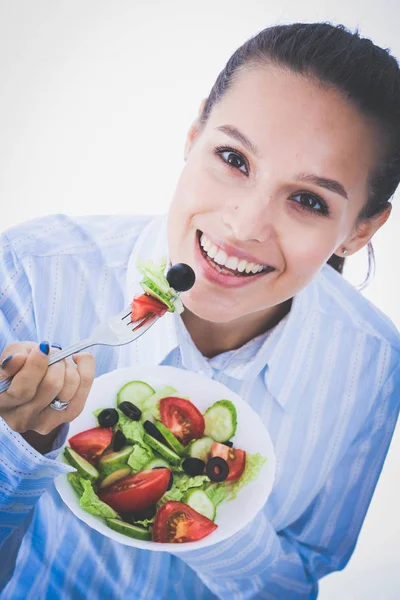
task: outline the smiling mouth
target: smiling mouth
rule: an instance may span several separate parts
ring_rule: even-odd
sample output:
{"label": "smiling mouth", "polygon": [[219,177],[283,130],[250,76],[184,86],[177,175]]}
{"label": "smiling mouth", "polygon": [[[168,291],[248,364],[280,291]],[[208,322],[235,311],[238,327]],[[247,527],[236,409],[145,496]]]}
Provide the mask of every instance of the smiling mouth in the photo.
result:
{"label": "smiling mouth", "polygon": [[253,263],[237,257],[227,255],[225,251],[220,248],[209,239],[208,236],[199,230],[196,232],[199,248],[203,256],[211,266],[221,274],[237,277],[249,278],[272,272],[276,269],[270,266]]}

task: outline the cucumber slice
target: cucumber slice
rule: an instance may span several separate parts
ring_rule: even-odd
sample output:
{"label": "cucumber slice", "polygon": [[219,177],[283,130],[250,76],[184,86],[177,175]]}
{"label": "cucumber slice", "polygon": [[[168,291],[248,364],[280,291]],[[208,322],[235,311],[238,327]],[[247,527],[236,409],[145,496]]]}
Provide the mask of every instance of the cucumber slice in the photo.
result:
{"label": "cucumber slice", "polygon": [[145,401],[155,393],[154,389],[146,383],[141,381],[131,381],[124,385],[119,391],[117,395],[117,406],[124,401],[128,401],[132,403],[137,406],[141,411],[143,407],[145,402]]}
{"label": "cucumber slice", "polygon": [[188,455],[191,457],[198,458],[206,462],[207,462],[208,457],[211,447],[215,440],[210,437],[204,437],[199,439],[194,440],[190,445],[188,449]]}
{"label": "cucumber slice", "polygon": [[129,457],[133,450],[133,446],[129,445],[124,447],[123,449],[117,452],[111,452],[102,456],[99,461],[98,466],[102,476],[104,478],[117,470],[121,468],[128,468],[127,462]]}
{"label": "cucumber slice", "polygon": [[154,424],[166,440],[171,447],[179,456],[183,457],[186,453],[186,447],[181,444],[181,443],[169,429],[160,421],[156,421]]}
{"label": "cucumber slice", "polygon": [[142,527],[130,524],[123,521],[119,519],[106,519],[107,525],[112,529],[118,532],[133,538],[148,541],[152,539],[151,532]]}
{"label": "cucumber slice", "polygon": [[161,458],[154,458],[144,465],[143,470],[150,470],[161,467],[166,468],[170,468],[170,464],[163,459]]}
{"label": "cucumber slice", "polygon": [[195,489],[191,489],[186,495],[182,501],[187,504],[199,513],[203,515],[213,521],[216,516],[216,508],[214,504],[203,490]]}
{"label": "cucumber slice", "polygon": [[216,441],[221,443],[227,441],[235,434],[237,427],[237,413],[234,405],[230,400],[223,399],[215,403],[204,413],[205,425],[205,435],[211,437]]}
{"label": "cucumber slice", "polygon": [[142,423],[146,420],[149,420],[153,422],[161,419],[159,408],[159,404],[161,399],[167,397],[176,395],[177,391],[174,387],[170,386],[165,386],[146,399],[141,409],[142,411],[142,416],[140,420]]}
{"label": "cucumber slice", "polygon": [[170,464],[174,465],[178,465],[181,460],[180,456],[160,442],[148,434],[146,432],[143,437],[145,443],[155,450],[159,454]]}
{"label": "cucumber slice", "polygon": [[141,282],[140,284],[144,292],[155,298],[163,304],[165,304],[170,312],[174,312],[174,305],[166,294],[160,291],[151,281],[147,280],[146,282]]}
{"label": "cucumber slice", "polygon": [[80,474],[93,482],[99,478],[99,472],[94,466],[72,449],[67,446],[64,451],[64,456],[69,464],[77,469]]}
{"label": "cucumber slice", "polygon": [[130,467],[126,467],[124,468],[120,468],[114,471],[108,475],[103,479],[99,485],[99,488],[104,488],[109,486],[123,478],[126,477],[132,473],[132,469],[128,468]]}

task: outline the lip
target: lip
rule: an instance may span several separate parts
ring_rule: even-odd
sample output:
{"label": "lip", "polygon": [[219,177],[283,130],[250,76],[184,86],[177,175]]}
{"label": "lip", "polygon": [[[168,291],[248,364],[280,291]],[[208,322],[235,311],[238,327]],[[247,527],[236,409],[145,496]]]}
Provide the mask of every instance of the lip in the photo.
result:
{"label": "lip", "polygon": [[[261,277],[265,277],[274,271],[265,271],[258,274],[254,274],[250,276],[240,276],[226,275],[217,271],[217,270],[213,268],[204,256],[200,248],[198,231],[194,237],[194,245],[195,243],[194,254],[196,268],[203,277],[212,283],[223,287],[234,288],[244,287],[250,285]],[[257,262],[254,259],[253,262]]]}
{"label": "lip", "polygon": [[[273,265],[266,265],[263,261],[256,257],[244,251],[234,247],[225,242],[218,239],[207,234],[204,234],[214,243],[220,248],[225,251],[228,256],[232,256],[260,265],[269,266]],[[198,236],[199,230],[196,232]]]}

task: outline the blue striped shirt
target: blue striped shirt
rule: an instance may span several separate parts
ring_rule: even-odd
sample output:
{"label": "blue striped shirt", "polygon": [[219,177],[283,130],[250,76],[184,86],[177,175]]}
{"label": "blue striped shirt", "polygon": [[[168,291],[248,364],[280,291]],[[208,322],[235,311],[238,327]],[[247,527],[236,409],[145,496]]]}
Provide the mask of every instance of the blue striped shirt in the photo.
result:
{"label": "blue striped shirt", "polygon": [[[325,266],[314,280],[294,298],[291,311],[275,328],[238,349],[207,359],[195,347],[179,316],[167,314],[134,343],[118,348],[95,347],[96,375],[131,365],[163,364],[200,372],[230,387],[254,408],[270,432],[276,455],[276,481],[265,507],[247,527],[229,539],[209,548],[177,554],[139,550],[118,544],[83,524],[62,502],[54,486],[54,478],[69,468],[54,460],[68,432],[65,425],[49,454],[42,457],[0,419],[0,596],[2,600],[205,599],[284,599],[317,598],[319,578],[345,566],[354,548],[394,430],[400,402],[400,337],[393,324],[331,267]],[[14,340],[48,341],[66,346],[88,336],[96,324],[121,310],[131,299],[138,280],[135,264],[137,256],[158,259],[167,254],[166,217],[107,216],[72,218],[57,214],[18,226],[3,234],[0,255],[0,350]]]}

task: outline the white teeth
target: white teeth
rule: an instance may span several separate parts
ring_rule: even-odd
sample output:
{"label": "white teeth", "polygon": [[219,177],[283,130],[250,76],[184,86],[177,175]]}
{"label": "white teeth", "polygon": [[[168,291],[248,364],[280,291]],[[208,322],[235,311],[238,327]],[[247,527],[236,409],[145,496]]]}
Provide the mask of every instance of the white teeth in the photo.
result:
{"label": "white teeth", "polygon": [[208,256],[218,264],[232,270],[236,270],[241,273],[245,272],[248,274],[252,273],[255,274],[262,271],[265,266],[258,264],[236,257],[227,255],[227,253],[212,242],[212,240],[206,236],[203,232],[200,238],[200,244]]}
{"label": "white teeth", "polygon": [[236,270],[238,266],[239,260],[237,257],[228,257],[228,258],[225,264],[226,267],[231,269]]}
{"label": "white teeth", "polygon": [[243,259],[239,261],[237,269],[239,272],[243,272],[248,264],[246,260]]}
{"label": "white teeth", "polygon": [[221,249],[220,248],[214,258],[214,261],[222,266],[225,265],[226,262],[228,258],[228,255]]}
{"label": "white teeth", "polygon": [[211,257],[209,258],[214,258],[216,255],[218,251],[218,249],[216,245],[215,244],[211,244],[211,245],[207,251],[207,254]]}

